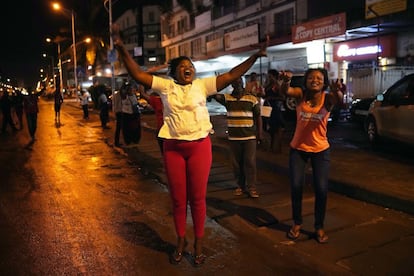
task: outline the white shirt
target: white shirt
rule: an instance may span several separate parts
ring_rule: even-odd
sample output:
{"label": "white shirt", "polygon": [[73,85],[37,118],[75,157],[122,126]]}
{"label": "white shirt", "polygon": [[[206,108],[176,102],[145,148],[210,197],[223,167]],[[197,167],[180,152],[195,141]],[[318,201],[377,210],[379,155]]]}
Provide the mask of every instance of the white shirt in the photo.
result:
{"label": "white shirt", "polygon": [[156,76],[153,76],[152,89],[159,94],[163,103],[164,117],[164,123],[159,132],[159,137],[169,139],[174,139],[192,141],[204,138],[211,132],[212,126],[206,103],[207,96],[217,93],[216,80],[216,76],[202,79],[195,79],[192,84],[184,85],[179,85],[172,79],[167,79]]}
{"label": "white shirt", "polygon": [[82,96],[81,99],[81,105],[88,105],[90,95],[89,92],[87,92],[85,91]]}

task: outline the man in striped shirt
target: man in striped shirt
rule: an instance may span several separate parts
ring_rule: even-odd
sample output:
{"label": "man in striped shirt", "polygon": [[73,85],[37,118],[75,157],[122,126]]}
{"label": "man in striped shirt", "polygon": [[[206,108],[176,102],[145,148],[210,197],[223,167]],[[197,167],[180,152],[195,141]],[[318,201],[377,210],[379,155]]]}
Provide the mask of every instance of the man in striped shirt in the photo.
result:
{"label": "man in striped shirt", "polygon": [[243,80],[240,78],[232,83],[233,90],[231,94],[216,94],[214,97],[218,102],[226,107],[227,111],[227,119],[228,137],[232,154],[231,159],[235,176],[237,180],[238,187],[234,192],[235,195],[239,196],[246,192],[252,198],[258,198],[259,196],[256,187],[256,177],[257,173],[256,162],[256,150],[257,142],[261,141],[262,123],[260,113],[260,104],[256,96],[246,92],[243,86]]}

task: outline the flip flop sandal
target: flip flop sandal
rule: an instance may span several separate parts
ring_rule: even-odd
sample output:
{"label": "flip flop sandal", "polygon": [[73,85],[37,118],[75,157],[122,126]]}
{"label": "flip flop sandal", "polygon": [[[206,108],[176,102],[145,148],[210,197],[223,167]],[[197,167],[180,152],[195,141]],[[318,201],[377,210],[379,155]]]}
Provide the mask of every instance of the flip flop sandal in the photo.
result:
{"label": "flip flop sandal", "polygon": [[171,255],[170,253],[169,259],[170,263],[176,265],[180,263],[183,257],[183,253],[182,252],[178,252],[175,250]]}
{"label": "flip flop sandal", "polygon": [[194,258],[193,266],[198,267],[204,264],[207,257],[205,254],[201,254],[199,255],[195,255]]}
{"label": "flip flop sandal", "polygon": [[329,239],[329,238],[325,233],[321,235],[316,234],[316,239],[318,243],[323,244],[328,243]]}
{"label": "flip flop sandal", "polygon": [[287,231],[287,237],[292,240],[297,240],[300,236],[301,232],[300,234],[300,228],[299,230],[295,232],[293,229],[293,226],[289,231],[288,233]]}

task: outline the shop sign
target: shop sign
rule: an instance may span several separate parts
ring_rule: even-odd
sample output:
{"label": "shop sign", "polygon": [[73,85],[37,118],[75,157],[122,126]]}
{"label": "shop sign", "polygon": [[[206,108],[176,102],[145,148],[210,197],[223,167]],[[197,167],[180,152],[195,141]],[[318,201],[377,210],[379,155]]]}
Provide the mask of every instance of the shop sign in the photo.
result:
{"label": "shop sign", "polygon": [[224,41],[225,51],[230,50],[248,46],[258,44],[259,40],[259,36],[258,25],[256,24],[248,27],[244,28],[231,32],[225,34],[224,37]]}
{"label": "shop sign", "polygon": [[371,37],[363,39],[359,39],[340,43],[336,43],[334,46],[334,61],[341,61],[348,60],[346,61],[365,60],[375,60],[378,56],[383,57],[394,57],[396,54],[396,40],[395,35],[388,35],[390,36]]}
{"label": "shop sign", "polygon": [[207,53],[210,53],[215,51],[219,51],[223,50],[223,39],[221,36],[221,38],[210,41],[206,43],[206,47]]}
{"label": "shop sign", "polygon": [[407,0],[366,0],[365,11],[365,18],[367,19],[374,18],[385,15],[399,12],[404,11],[407,9]]}
{"label": "shop sign", "polygon": [[300,43],[314,40],[327,38],[344,34],[346,30],[346,14],[344,13],[334,15],[330,16],[298,25],[292,26],[292,43]]}

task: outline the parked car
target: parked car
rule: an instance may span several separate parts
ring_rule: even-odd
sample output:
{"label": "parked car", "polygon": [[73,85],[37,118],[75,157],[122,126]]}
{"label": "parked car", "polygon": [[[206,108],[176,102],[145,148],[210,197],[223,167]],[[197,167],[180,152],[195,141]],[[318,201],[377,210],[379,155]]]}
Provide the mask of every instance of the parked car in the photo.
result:
{"label": "parked car", "polygon": [[410,74],[399,80],[382,93],[378,95],[369,108],[365,126],[366,131],[369,141],[373,144],[380,142],[381,138],[385,138],[394,140],[408,144],[414,145],[414,74]]}
{"label": "parked car", "polygon": [[371,104],[376,98],[377,97],[369,97],[367,98],[358,98],[353,100],[350,107],[350,117],[351,121],[363,124],[366,120],[368,113],[369,108]]}

